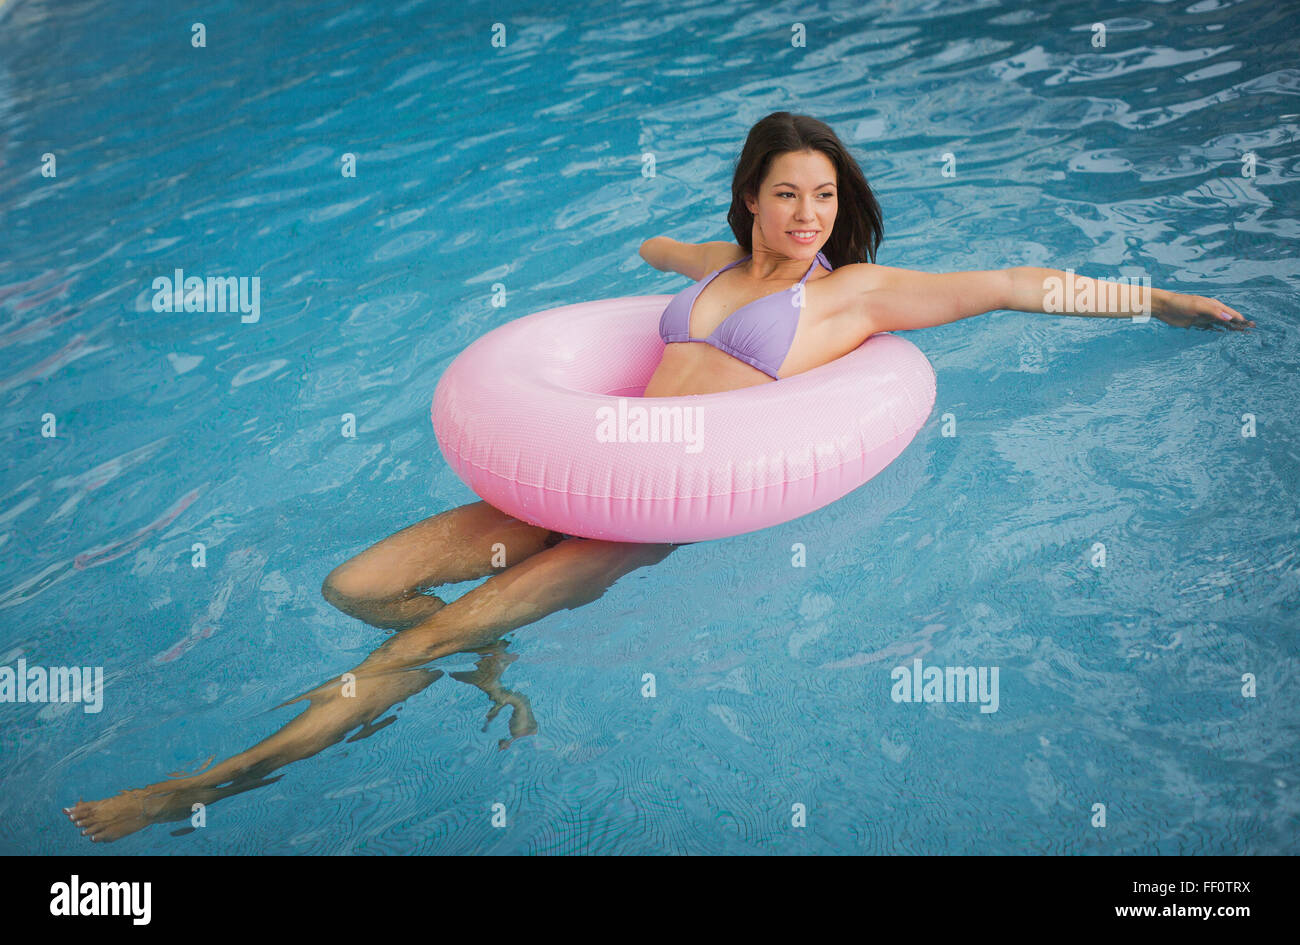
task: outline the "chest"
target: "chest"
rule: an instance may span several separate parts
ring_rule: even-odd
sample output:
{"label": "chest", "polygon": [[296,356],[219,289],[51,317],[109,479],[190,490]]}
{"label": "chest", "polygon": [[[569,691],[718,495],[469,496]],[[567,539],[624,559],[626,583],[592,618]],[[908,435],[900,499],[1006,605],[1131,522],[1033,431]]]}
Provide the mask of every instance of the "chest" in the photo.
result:
{"label": "chest", "polygon": [[821,293],[814,283],[821,280],[810,278],[803,282],[762,282],[745,278],[741,273],[722,272],[698,290],[688,290],[682,302],[689,305],[687,324],[689,336],[698,339],[710,337],[727,323],[738,324],[747,320],[755,320],[765,323],[775,322],[793,324],[816,320],[821,307],[816,304]]}

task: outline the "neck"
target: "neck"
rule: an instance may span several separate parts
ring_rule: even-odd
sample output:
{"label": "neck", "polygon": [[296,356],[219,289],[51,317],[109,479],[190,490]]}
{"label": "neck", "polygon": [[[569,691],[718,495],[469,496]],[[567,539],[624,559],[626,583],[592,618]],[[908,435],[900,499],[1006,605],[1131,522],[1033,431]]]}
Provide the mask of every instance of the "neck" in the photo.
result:
{"label": "neck", "polygon": [[778,281],[799,281],[815,264],[815,253],[812,258],[804,259],[794,258],[767,248],[755,239],[747,268],[750,275],[758,279]]}

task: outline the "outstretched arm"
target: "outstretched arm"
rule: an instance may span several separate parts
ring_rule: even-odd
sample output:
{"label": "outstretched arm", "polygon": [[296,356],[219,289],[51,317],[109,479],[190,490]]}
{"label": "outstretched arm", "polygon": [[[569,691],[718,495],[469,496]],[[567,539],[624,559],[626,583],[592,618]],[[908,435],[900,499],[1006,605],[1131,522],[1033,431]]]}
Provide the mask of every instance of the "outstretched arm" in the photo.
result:
{"label": "outstretched arm", "polygon": [[1223,325],[1239,330],[1255,326],[1235,310],[1212,298],[1174,293],[1159,289],[1082,277],[1070,271],[1031,267],[935,274],[880,266],[850,266],[856,281],[855,307],[866,334],[936,326],[995,310],[1127,318],[1145,313],[1173,325],[1204,327]]}
{"label": "outstretched arm", "polygon": [[861,288],[856,294],[856,304],[868,333],[932,327],[1007,307],[1013,291],[1011,270],[970,271],[938,274],[867,264],[857,264],[847,267]]}
{"label": "outstretched arm", "polygon": [[1009,295],[1003,308],[1018,311],[1115,318],[1148,315],[1175,326],[1204,328],[1222,326],[1235,330],[1242,330],[1255,324],[1227,305],[1213,298],[1174,292],[1142,285],[1083,277],[1073,272],[1036,267],[1017,267],[1005,271],[1009,278]]}

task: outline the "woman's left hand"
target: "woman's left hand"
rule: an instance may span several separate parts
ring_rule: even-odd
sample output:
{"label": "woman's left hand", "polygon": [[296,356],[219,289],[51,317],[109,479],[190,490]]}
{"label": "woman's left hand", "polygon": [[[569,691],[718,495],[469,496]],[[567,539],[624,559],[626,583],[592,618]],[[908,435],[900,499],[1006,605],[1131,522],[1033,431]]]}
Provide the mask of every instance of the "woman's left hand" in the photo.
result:
{"label": "woman's left hand", "polygon": [[1219,327],[1239,331],[1255,326],[1255,322],[1246,320],[1239,312],[1213,298],[1195,295],[1166,292],[1153,307],[1152,315],[1164,322],[1179,327],[1195,327],[1205,329]]}

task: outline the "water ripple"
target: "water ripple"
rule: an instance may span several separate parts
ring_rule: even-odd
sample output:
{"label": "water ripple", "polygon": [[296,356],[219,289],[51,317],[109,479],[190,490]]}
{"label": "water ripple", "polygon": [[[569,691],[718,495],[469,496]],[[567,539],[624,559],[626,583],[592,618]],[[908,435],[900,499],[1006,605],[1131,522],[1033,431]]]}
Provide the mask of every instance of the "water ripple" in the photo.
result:
{"label": "water ripple", "polygon": [[[685,547],[589,603],[512,634],[506,687],[528,698],[538,731],[503,748],[510,718],[463,678],[471,658],[388,712],[397,722],[288,770],[283,780],[224,802],[208,828],[180,837],[157,827],[122,841],[123,852],[484,853],[1292,853],[1297,833],[1295,679],[1300,443],[1294,428],[1300,241],[1299,51],[1286,5],[1202,3],[1104,19],[1107,45],[1094,48],[1092,24],[1063,5],[1019,9],[994,0],[819,4],[798,10],[808,44],[794,46],[788,13],[760,2],[598,5],[578,19],[528,4],[507,19],[506,47],[493,47],[491,20],[436,4],[280,6],[218,0],[205,22],[244,24],[235,44],[213,30],[203,51],[163,35],[148,2],[10,0],[0,35],[0,444],[0,650],[7,658],[104,666],[112,701],[98,717],[55,706],[12,706],[0,730],[0,847],[17,852],[68,853],[84,848],[56,819],[60,802],[112,793],[260,741],[299,708],[270,709],[357,662],[385,637],[324,604],[320,581],[337,563],[399,527],[473,498],[439,458],[426,417],[432,389],[452,357],[487,330],[538,309],[604,297],[677,292],[684,280],[646,268],[635,254],[647,236],[726,240],[730,174],[748,126],[778,108],[827,119],[859,159],[886,212],[881,264],[937,272],[1048,265],[1100,276],[1138,267],[1159,286],[1222,298],[1260,323],[1251,335],[1004,312],[917,333],[940,378],[934,421],[884,474],[824,510],[763,533]],[[1001,709],[990,716],[967,704],[894,702],[891,670],[913,662],[1001,667]],[[225,312],[154,313],[152,280],[175,271],[260,279],[262,314],[255,324]],[[1088,822],[1099,802],[1112,816],[1104,832]],[[436,48],[411,39],[439,23]]]}

